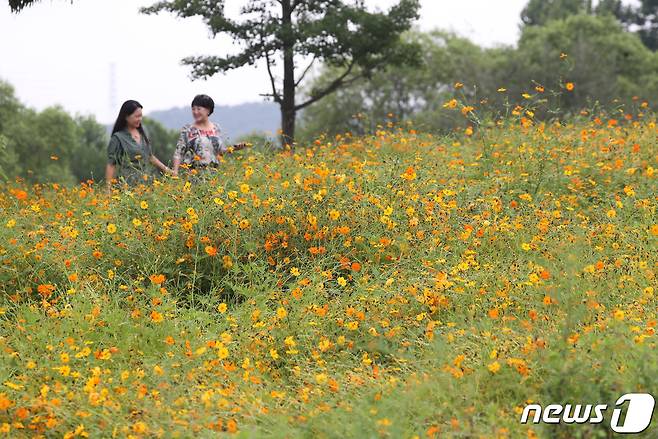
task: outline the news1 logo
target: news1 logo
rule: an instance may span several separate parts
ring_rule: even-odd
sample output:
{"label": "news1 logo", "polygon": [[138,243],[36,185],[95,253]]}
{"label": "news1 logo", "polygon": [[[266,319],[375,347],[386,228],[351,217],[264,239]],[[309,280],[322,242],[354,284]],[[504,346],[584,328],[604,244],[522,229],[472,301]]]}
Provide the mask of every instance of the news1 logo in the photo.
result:
{"label": "news1 logo", "polygon": [[[544,408],[537,404],[530,404],[525,407],[521,416],[521,424],[527,424],[529,420],[534,424],[542,422],[548,424],[601,424],[604,420],[604,413],[609,409],[606,404],[571,405],[551,404]],[[610,427],[615,433],[628,434],[635,434],[640,433],[647,429],[651,423],[655,405],[655,399],[651,394],[631,393],[624,395],[617,399],[610,422]],[[628,402],[624,418],[622,415],[624,411],[623,406]],[[532,412],[532,418],[529,417]]]}

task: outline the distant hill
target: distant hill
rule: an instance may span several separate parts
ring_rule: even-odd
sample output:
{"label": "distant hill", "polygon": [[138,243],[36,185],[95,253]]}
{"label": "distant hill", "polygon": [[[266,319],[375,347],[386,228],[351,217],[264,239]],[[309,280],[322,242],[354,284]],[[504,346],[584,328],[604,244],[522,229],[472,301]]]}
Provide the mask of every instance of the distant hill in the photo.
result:
{"label": "distant hill", "polygon": [[[213,114],[210,119],[217,123],[222,127],[229,139],[233,140],[244,135],[261,132],[275,137],[280,125],[280,113],[278,105],[271,103],[246,103],[232,106],[216,106]],[[159,122],[169,129],[179,130],[185,124],[192,122],[191,108],[187,106],[149,112],[146,116]]]}

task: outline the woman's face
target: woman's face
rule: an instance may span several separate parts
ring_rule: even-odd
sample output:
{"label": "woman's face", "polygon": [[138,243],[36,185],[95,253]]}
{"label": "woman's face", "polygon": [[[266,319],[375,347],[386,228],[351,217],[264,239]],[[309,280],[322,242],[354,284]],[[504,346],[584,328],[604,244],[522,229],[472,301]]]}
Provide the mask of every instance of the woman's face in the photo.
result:
{"label": "woman's face", "polygon": [[192,114],[195,121],[196,122],[202,122],[208,119],[209,115],[209,111],[207,108],[199,106],[192,106]]}
{"label": "woman's face", "polygon": [[133,113],[126,118],[126,120],[128,127],[133,128],[138,128],[141,126],[142,118],[142,110],[141,108],[137,108]]}

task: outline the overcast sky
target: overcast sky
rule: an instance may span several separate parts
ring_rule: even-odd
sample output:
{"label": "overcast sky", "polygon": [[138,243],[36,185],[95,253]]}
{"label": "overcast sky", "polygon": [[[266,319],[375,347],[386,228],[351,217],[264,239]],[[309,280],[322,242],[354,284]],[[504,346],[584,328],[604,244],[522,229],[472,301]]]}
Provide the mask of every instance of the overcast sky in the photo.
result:
{"label": "overcast sky", "polygon": [[[224,54],[231,51],[232,42],[224,38],[213,40],[199,18],[179,19],[165,13],[154,16],[139,14],[139,7],[153,4],[156,0],[72,0],[46,0],[17,14],[10,13],[7,0],[0,0],[0,79],[8,81],[15,87],[17,96],[25,104],[39,110],[58,103],[71,113],[94,114],[99,121],[107,123],[115,118],[120,104],[127,99],[138,99],[144,106],[145,112],[189,104],[196,93],[208,93],[219,104],[235,104],[244,102],[263,101],[259,94],[269,91],[267,75],[260,67],[244,68],[204,81],[191,81],[189,77],[190,68],[180,65],[181,58],[191,55]],[[454,31],[482,45],[514,44],[518,38],[520,13],[527,0],[421,0],[422,8],[418,25],[423,31],[438,28]],[[396,0],[366,0],[371,8],[387,9]],[[245,0],[227,0],[228,8],[238,8]],[[112,103],[112,88],[115,98]]]}

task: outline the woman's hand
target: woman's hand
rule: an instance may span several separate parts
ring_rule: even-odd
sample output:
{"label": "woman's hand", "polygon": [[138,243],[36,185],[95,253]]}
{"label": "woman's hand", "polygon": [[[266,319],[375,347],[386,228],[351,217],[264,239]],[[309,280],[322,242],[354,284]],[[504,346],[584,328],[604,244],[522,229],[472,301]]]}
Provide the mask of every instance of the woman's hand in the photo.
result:
{"label": "woman's hand", "polygon": [[249,143],[244,142],[233,145],[232,145],[228,148],[227,152],[234,152],[248,147],[253,145],[250,143]]}
{"label": "woman's hand", "polygon": [[162,163],[155,155],[151,155],[150,158],[150,162],[155,166],[162,172],[169,175],[176,175],[175,171],[170,168]]}

